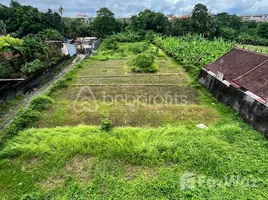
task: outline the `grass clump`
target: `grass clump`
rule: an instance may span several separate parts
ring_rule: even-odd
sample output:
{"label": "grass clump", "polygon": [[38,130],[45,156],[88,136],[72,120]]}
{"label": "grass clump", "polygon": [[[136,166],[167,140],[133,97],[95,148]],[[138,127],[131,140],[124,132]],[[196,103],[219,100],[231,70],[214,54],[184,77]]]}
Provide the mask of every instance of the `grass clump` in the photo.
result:
{"label": "grass clump", "polygon": [[132,69],[133,72],[142,73],[154,73],[158,71],[158,66],[154,61],[155,59],[153,55],[149,54],[139,54],[133,59],[133,63],[134,67]]}

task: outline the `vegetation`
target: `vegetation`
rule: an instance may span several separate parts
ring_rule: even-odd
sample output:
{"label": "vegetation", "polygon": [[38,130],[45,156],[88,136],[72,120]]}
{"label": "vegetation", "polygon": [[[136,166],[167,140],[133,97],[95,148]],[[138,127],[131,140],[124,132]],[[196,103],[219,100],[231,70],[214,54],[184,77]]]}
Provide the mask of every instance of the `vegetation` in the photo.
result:
{"label": "vegetation", "polygon": [[206,64],[210,62],[214,61],[229,50],[234,47],[234,43],[230,42],[226,42],[222,39],[215,39],[212,41],[206,40],[204,37],[195,35],[194,36],[188,35],[187,36],[178,38],[172,37],[165,38],[161,37],[157,37],[154,42],[157,46],[165,51],[169,55],[173,57],[177,61],[183,65],[193,76],[196,80],[201,69]]}
{"label": "vegetation", "polygon": [[158,71],[158,67],[156,63],[154,63],[154,56],[150,54],[139,54],[133,59],[133,63],[134,67],[133,66],[132,71],[140,73],[154,73]]}

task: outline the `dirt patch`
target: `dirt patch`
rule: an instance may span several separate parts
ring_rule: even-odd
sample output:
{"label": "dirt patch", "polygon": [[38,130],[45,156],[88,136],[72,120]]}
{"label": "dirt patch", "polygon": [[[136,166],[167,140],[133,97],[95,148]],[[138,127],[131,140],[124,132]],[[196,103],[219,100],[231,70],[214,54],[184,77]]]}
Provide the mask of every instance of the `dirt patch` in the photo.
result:
{"label": "dirt patch", "polygon": [[37,158],[32,158],[34,159],[30,159],[23,161],[21,168],[22,168],[22,171],[28,171],[36,167],[40,166],[42,162],[41,160]]}
{"label": "dirt patch", "polygon": [[64,185],[65,179],[61,176],[52,176],[45,180],[40,182],[39,184],[42,188],[46,190],[50,190],[55,188],[62,187]]}
{"label": "dirt patch", "polygon": [[67,162],[65,166],[65,171],[69,174],[70,174],[80,183],[85,184],[89,182],[93,179],[92,170],[94,157],[90,156],[76,156],[67,161]]}
{"label": "dirt patch", "polygon": [[126,165],[125,168],[125,173],[124,178],[129,181],[133,180],[137,178],[140,178],[146,180],[151,180],[157,178],[158,178],[157,170],[153,168],[143,166],[131,165]]}

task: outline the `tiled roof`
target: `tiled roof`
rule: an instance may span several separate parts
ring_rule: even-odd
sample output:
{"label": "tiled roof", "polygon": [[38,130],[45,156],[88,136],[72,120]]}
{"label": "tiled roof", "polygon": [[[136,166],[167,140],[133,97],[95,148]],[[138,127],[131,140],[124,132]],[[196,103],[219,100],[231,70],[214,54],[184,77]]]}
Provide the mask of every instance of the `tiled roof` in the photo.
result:
{"label": "tiled roof", "polygon": [[239,48],[236,47],[224,55],[215,62],[210,64],[206,65],[206,69],[216,74],[220,72],[224,75],[224,79],[228,81],[233,82],[237,84],[260,97],[267,99],[268,97],[268,56],[255,52]]}

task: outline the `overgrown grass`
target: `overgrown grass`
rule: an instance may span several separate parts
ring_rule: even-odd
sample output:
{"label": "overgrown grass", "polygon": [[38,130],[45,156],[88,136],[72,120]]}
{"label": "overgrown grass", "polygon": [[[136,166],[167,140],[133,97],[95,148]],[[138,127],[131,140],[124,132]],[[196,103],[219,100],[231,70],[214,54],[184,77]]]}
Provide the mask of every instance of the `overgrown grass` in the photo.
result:
{"label": "overgrown grass", "polygon": [[[268,160],[267,154],[268,148],[268,143],[261,134],[255,131],[227,107],[219,103],[203,89],[197,89],[189,86],[189,79],[180,65],[152,45],[149,48],[150,53],[155,53],[155,60],[159,66],[159,74],[142,77],[131,72],[127,65],[127,60],[131,59],[136,55],[128,49],[133,44],[118,44],[127,56],[118,60],[113,52],[106,62],[94,57],[86,60],[78,65],[54,85],[48,96],[34,99],[29,109],[21,113],[14,121],[14,125],[21,128],[16,130],[14,135],[1,133],[2,138],[7,135],[12,136],[5,139],[0,152],[0,199],[183,199],[267,199],[268,172],[267,168]],[[126,90],[131,95],[150,95],[154,96],[163,95],[167,92],[183,94],[187,94],[189,104],[177,105],[172,98],[166,105],[160,102],[150,105],[142,101],[132,102],[130,106],[122,98],[114,104],[103,101],[103,92],[112,96],[125,94]],[[214,187],[211,181],[218,180],[232,179],[249,180],[251,188],[244,184],[220,186]],[[183,189],[181,178],[188,173],[197,180],[195,188]],[[91,100],[89,93],[83,93],[77,101],[77,94],[85,86],[89,86],[96,98]],[[201,122],[209,127],[203,130],[195,126]],[[97,107],[96,112],[86,112],[82,110],[86,107],[93,110]],[[99,125],[95,126],[76,125],[81,123]],[[203,177],[204,182],[198,185],[198,178]],[[100,77],[102,82],[95,82]],[[82,76],[85,82],[80,82]],[[172,77],[170,73],[178,75]],[[170,86],[166,83],[175,83]],[[129,126],[145,127],[135,128]]]}
{"label": "overgrown grass", "polygon": [[[101,131],[100,127],[90,127],[84,126],[49,129],[31,129],[23,132],[9,142],[1,153],[0,175],[1,196],[8,199],[15,196],[19,198],[26,194],[35,198],[74,199],[168,199],[188,198],[199,199],[221,199],[228,196],[228,199],[265,199],[268,195],[266,188],[268,178],[267,167],[267,143],[260,134],[251,129],[234,124],[215,126],[203,130],[190,126],[165,127],[156,129],[128,128],[116,128],[109,131]],[[196,176],[206,176],[206,180],[210,179],[217,180],[224,180],[224,177],[240,176],[244,179],[257,180],[255,188],[247,188],[242,185],[227,187],[210,187],[205,183],[192,189],[182,190],[180,178],[186,171],[196,173]]]}
{"label": "overgrown grass", "polygon": [[6,113],[7,113],[7,112],[11,107],[15,105],[24,98],[24,95],[22,94],[20,95],[19,95],[13,99],[7,102],[1,102],[0,105],[0,116]]}

